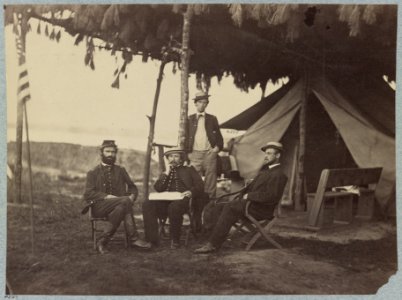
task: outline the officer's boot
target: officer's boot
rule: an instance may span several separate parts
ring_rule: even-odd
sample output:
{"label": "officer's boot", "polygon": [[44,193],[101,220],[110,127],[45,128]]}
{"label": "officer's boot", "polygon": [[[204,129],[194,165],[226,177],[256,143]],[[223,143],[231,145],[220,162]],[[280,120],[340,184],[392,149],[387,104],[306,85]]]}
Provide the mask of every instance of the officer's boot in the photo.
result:
{"label": "officer's boot", "polygon": [[108,222],[107,223],[107,224],[103,234],[99,239],[97,242],[96,247],[97,251],[101,254],[105,254],[109,252],[107,248],[107,244],[108,244],[113,234],[114,228],[112,224]]}
{"label": "officer's boot", "polygon": [[130,241],[134,241],[138,239],[139,237],[139,236],[134,218],[133,218],[132,214],[126,214],[124,220],[124,224],[127,236]]}
{"label": "officer's boot", "polygon": [[151,248],[151,244],[141,239],[140,238],[137,229],[135,221],[132,215],[133,214],[126,214],[124,220],[125,229],[128,237],[128,242],[130,246],[133,246],[144,249],[149,249]]}

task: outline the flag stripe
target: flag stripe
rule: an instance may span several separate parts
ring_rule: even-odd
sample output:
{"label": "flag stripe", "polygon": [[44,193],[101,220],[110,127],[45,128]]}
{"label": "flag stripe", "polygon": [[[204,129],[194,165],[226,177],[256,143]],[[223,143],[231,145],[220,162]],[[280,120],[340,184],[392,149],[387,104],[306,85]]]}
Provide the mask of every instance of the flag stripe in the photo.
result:
{"label": "flag stripe", "polygon": [[28,76],[28,72],[25,68],[25,70],[21,71],[19,75],[19,76],[20,81],[23,77],[27,77]]}
{"label": "flag stripe", "polygon": [[22,39],[25,34],[22,30],[21,18],[17,18],[16,23],[16,47],[18,58],[19,63],[18,84],[17,93],[18,101],[27,101],[31,98],[30,93],[30,86],[28,76],[28,72],[26,64],[25,53],[25,44]]}
{"label": "flag stripe", "polygon": [[18,88],[18,94],[27,89],[29,89],[29,82],[27,82],[20,84],[20,86]]}

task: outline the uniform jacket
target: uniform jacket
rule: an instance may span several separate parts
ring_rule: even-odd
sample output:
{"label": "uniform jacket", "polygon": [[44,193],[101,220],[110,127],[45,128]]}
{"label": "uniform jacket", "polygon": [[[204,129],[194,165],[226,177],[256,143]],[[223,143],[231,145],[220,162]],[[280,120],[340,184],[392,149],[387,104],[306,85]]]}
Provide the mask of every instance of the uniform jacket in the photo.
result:
{"label": "uniform jacket", "polygon": [[263,218],[271,218],[275,208],[281,199],[287,182],[287,176],[283,172],[282,168],[280,165],[269,168],[265,164],[253,181],[249,185],[245,187],[241,194],[248,194],[247,200],[251,201],[250,212],[252,215],[259,216]]}
{"label": "uniform jacket", "polygon": [[[223,138],[219,126],[217,118],[213,115],[205,113],[205,127],[207,135],[208,140],[212,148],[218,146],[221,151],[223,147]],[[187,151],[189,152],[193,151],[194,139],[197,128],[198,122],[197,118],[197,114],[193,114],[188,117],[187,140]]]}
{"label": "uniform jacket", "polygon": [[[203,193],[204,187],[202,179],[195,169],[191,166],[179,166],[177,169],[177,175],[183,183],[187,189],[187,190],[191,191],[193,199],[194,198],[202,197]],[[168,186],[168,176],[163,172],[155,183],[154,187],[157,192],[162,192],[167,190]]]}
{"label": "uniform jacket", "polygon": [[[102,164],[100,164],[94,168],[87,173],[85,193],[84,194],[84,199],[88,202],[95,201],[95,202],[103,199],[107,196],[106,189],[106,181]],[[114,196],[127,196],[133,193],[137,198],[138,192],[137,188],[129,176],[125,168],[117,165],[114,165],[111,170],[113,193]]]}

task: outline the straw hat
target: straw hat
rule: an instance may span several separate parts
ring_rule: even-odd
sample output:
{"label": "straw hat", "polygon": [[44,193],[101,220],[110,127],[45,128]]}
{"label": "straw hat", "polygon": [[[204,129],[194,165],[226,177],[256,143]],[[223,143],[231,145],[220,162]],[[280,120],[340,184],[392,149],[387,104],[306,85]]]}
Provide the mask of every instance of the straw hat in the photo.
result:
{"label": "straw hat", "polygon": [[166,151],[165,150],[164,156],[166,157],[171,154],[176,153],[178,153],[182,155],[182,157],[185,153],[185,151],[184,150],[177,147],[175,147],[170,149]]}
{"label": "straw hat", "polygon": [[283,150],[283,145],[281,143],[277,142],[268,142],[267,144],[262,147],[261,148],[261,149],[264,153],[266,150],[266,149],[270,148],[275,149],[282,152]]}
{"label": "straw hat", "polygon": [[211,96],[210,95],[203,91],[200,91],[196,93],[195,98],[193,98],[194,102],[195,102],[199,100],[205,99],[209,100],[207,99]]}

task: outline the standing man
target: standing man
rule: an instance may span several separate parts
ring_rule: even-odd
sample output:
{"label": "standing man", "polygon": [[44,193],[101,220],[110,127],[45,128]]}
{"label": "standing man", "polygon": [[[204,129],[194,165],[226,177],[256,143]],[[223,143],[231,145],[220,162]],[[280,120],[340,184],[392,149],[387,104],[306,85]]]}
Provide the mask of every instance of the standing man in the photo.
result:
{"label": "standing man", "polygon": [[108,252],[106,246],[123,220],[126,232],[135,246],[143,248],[148,248],[151,246],[140,240],[138,234],[133,216],[133,210],[132,206],[138,195],[138,190],[126,171],[124,167],[115,165],[116,157],[118,150],[117,146],[113,140],[104,140],[100,147],[101,163],[87,173],[86,185],[84,198],[88,204],[82,213],[86,213],[88,207],[92,207],[92,214],[96,217],[106,217],[108,221],[104,231],[97,243],[97,250],[102,254]]}
{"label": "standing man", "polygon": [[223,147],[223,139],[217,118],[213,115],[205,113],[205,110],[208,105],[210,95],[204,92],[198,92],[193,100],[197,109],[197,113],[189,116],[188,125],[188,133],[187,146],[188,156],[191,162],[191,164],[201,176],[205,171],[205,192],[212,198],[216,197],[217,166],[217,159],[218,153]]}
{"label": "standing man", "polygon": [[161,174],[154,187],[157,192],[180,192],[183,199],[170,201],[164,200],[148,200],[143,203],[143,215],[145,234],[145,239],[155,245],[159,245],[159,231],[158,218],[164,219],[169,216],[171,243],[171,249],[177,249],[180,245],[181,228],[183,223],[183,214],[189,211],[190,199],[191,198],[194,211],[194,214],[201,213],[202,209],[201,207],[202,203],[203,183],[202,179],[193,167],[189,166],[183,166],[185,151],[178,149],[172,149],[165,152],[165,155],[169,163],[165,172]]}
{"label": "standing man", "polygon": [[207,244],[193,252],[200,254],[213,252],[219,249],[225,240],[231,228],[237,221],[245,216],[246,203],[251,202],[248,213],[258,220],[271,219],[273,216],[274,210],[281,198],[287,181],[287,176],[284,174],[280,164],[280,157],[283,150],[282,144],[277,142],[270,142],[261,148],[265,154],[264,164],[258,174],[250,184],[240,191],[238,198],[226,203],[216,225],[215,226]]}

